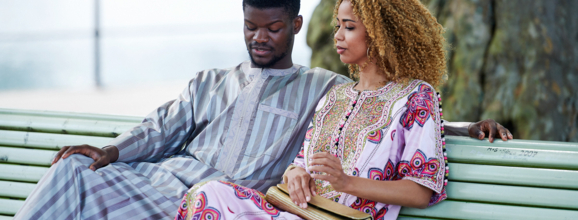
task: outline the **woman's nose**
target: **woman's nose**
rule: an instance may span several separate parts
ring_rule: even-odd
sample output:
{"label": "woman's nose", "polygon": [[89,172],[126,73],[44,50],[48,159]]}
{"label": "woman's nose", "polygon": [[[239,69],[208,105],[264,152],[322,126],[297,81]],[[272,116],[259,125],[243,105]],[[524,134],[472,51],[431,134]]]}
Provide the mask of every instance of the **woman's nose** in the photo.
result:
{"label": "woman's nose", "polygon": [[341,29],[342,28],[338,28],[335,32],[334,37],[334,39],[338,41],[342,41],[343,39],[343,35]]}

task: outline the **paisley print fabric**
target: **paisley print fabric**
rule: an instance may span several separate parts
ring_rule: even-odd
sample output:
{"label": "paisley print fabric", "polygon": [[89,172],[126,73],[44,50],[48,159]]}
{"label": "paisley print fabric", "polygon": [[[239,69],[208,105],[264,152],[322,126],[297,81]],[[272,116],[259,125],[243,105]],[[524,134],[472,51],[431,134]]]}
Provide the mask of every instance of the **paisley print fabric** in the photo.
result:
{"label": "paisley print fabric", "polygon": [[[333,87],[317,106],[315,115],[311,124],[312,130],[309,130],[302,149],[303,155],[296,157],[293,164],[307,169],[310,155],[320,152],[336,153],[342,164],[344,172],[350,175],[381,181],[394,181],[404,179],[411,180],[430,189],[435,192],[430,200],[430,206],[447,198],[444,186],[444,178],[446,171],[443,149],[442,127],[439,97],[430,85],[420,80],[413,80],[406,84],[390,83],[376,91],[354,91],[355,83],[337,85]],[[334,191],[328,182],[316,180],[317,194],[373,215],[375,219],[396,219],[401,207],[368,200],[351,195]]]}
{"label": "paisley print fabric", "polygon": [[233,183],[222,181],[211,181],[198,184],[192,187],[184,196],[177,214],[174,220],[200,220],[204,219],[208,220],[229,219],[300,219],[299,217],[290,213],[283,212],[276,208],[265,200],[265,196],[260,191],[241,186]]}

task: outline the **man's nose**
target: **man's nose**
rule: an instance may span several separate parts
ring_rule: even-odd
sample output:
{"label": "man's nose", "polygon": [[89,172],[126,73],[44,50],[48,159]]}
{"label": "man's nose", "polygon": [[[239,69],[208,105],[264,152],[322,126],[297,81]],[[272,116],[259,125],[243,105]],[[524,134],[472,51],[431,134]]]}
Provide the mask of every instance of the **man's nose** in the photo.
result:
{"label": "man's nose", "polygon": [[269,38],[267,32],[267,30],[259,29],[258,29],[256,34],[255,34],[253,39],[258,43],[264,43],[268,42]]}

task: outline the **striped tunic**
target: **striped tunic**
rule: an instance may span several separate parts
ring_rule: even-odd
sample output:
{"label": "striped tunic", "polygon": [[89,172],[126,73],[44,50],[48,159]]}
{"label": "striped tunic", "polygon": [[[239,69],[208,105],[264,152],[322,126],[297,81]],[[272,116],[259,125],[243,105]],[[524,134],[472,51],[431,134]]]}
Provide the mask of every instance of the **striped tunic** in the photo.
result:
{"label": "striped tunic", "polygon": [[249,62],[245,62],[231,69],[212,69],[199,72],[190,82],[188,87],[176,99],[165,104],[147,116],[141,124],[122,134],[111,142],[121,151],[118,161],[93,172],[87,168],[94,160],[81,155],[74,155],[55,164],[42,179],[16,215],[15,219],[153,219],[171,218],[175,216],[182,197],[188,189],[197,183],[210,180],[223,180],[263,191],[279,182],[285,169],[292,161],[300,149],[317,102],[333,85],[351,81],[347,78],[320,68],[311,69],[298,65],[283,70],[251,68]]}

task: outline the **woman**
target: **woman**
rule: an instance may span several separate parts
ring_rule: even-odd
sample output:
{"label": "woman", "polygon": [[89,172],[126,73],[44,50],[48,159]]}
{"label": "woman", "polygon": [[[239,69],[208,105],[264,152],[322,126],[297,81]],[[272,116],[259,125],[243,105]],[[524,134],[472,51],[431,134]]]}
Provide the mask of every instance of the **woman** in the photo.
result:
{"label": "woman", "polygon": [[[335,86],[318,103],[315,115],[308,131],[302,151],[285,173],[284,180],[288,185],[291,199],[298,205],[305,209],[311,196],[317,194],[334,201],[371,214],[377,219],[396,219],[401,206],[424,208],[446,198],[444,183],[447,169],[444,156],[440,99],[435,93],[433,86],[437,86],[446,72],[443,45],[442,28],[418,0],[338,0],[335,12],[336,30],[334,39],[341,61],[348,64],[357,82]],[[195,185],[184,198],[177,219],[184,218],[212,217],[212,219],[235,217],[258,218],[299,218],[294,215],[278,210],[265,201],[263,195],[257,191],[226,182],[218,181]],[[229,198],[234,192],[235,198]]]}

